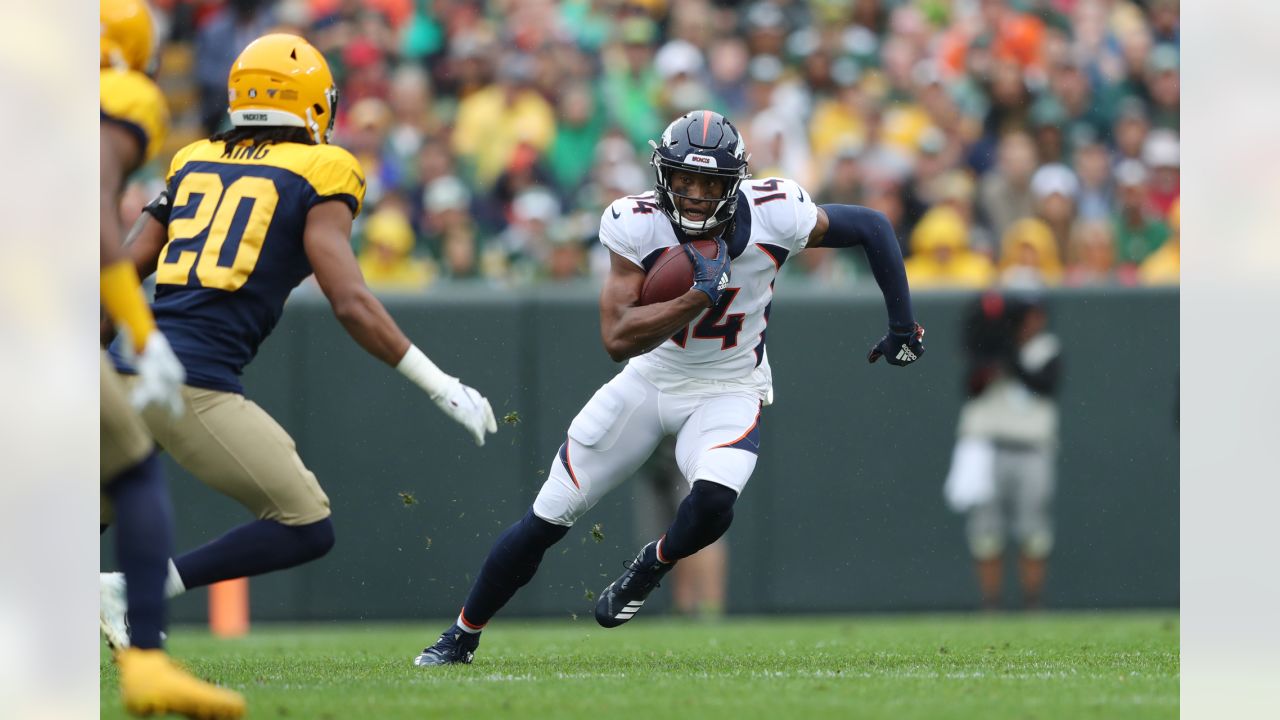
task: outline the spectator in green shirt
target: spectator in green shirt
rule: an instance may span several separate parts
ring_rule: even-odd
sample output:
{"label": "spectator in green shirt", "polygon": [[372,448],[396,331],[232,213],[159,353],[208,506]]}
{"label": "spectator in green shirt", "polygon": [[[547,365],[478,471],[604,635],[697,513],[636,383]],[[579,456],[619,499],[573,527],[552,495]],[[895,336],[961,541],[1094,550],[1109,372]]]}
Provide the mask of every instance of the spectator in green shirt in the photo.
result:
{"label": "spectator in green shirt", "polygon": [[1117,207],[1113,219],[1117,253],[1121,263],[1138,264],[1162,244],[1168,234],[1168,229],[1158,216],[1151,212],[1146,200],[1149,172],[1139,161],[1125,160],[1118,165],[1115,172],[1117,184]]}
{"label": "spectator in green shirt", "polygon": [[622,129],[637,151],[647,150],[649,140],[657,138],[664,126],[664,119],[657,113],[663,86],[652,64],[657,27],[647,19],[633,16],[620,25],[618,39],[622,42],[609,59],[603,84],[603,90],[610,121]]}
{"label": "spectator in green shirt", "polygon": [[561,94],[557,108],[556,134],[543,160],[562,196],[572,196],[592,169],[596,147],[604,133],[605,127],[603,110],[589,85],[579,83],[565,88]]}

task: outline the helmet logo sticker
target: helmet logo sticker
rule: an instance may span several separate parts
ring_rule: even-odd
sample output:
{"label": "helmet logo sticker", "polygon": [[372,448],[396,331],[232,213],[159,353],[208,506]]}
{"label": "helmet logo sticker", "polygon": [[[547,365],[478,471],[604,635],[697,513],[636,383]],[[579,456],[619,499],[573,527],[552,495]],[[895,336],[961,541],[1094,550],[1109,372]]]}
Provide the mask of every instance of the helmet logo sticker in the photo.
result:
{"label": "helmet logo sticker", "polygon": [[252,88],[250,88],[248,92],[248,96],[251,100],[252,99],[257,97],[257,93],[256,89]]}
{"label": "helmet logo sticker", "polygon": [[718,168],[718,164],[715,158],[709,156],[691,153],[685,156],[684,162],[688,164],[701,165],[712,168]]}

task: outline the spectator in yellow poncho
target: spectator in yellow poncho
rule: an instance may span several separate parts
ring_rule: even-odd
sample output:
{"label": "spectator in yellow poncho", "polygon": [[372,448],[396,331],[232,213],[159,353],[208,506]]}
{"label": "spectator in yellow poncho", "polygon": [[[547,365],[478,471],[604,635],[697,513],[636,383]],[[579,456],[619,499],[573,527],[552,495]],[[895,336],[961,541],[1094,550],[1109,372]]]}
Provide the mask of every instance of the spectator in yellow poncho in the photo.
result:
{"label": "spectator in yellow poncho", "polygon": [[985,288],[990,285],[995,273],[991,260],[970,250],[967,227],[961,215],[951,207],[937,206],[926,213],[911,234],[911,254],[904,263],[911,287]]}
{"label": "spectator in yellow poncho", "polygon": [[374,290],[413,291],[423,290],[429,285],[435,274],[431,262],[411,256],[415,241],[413,230],[403,213],[396,208],[382,208],[373,214],[366,222],[363,245],[357,261],[368,286]]}
{"label": "spectator in yellow poncho", "polygon": [[1148,285],[1177,285],[1180,281],[1180,199],[1173,202],[1168,215],[1170,234],[1167,240],[1139,266],[1139,278],[1142,283]]}
{"label": "spectator in yellow poncho", "polygon": [[475,183],[485,190],[489,189],[521,145],[526,145],[539,152],[545,151],[554,138],[556,127],[555,111],[533,85],[533,59],[522,55],[500,57],[497,63],[497,80],[485,88],[466,97],[459,103],[452,140],[452,149],[466,167],[473,168]]}
{"label": "spectator in yellow poncho", "polygon": [[1014,222],[1006,231],[1002,239],[1000,261],[1000,280],[1007,285],[1058,285],[1062,277],[1062,269],[1055,238],[1051,229],[1044,221],[1029,217]]}

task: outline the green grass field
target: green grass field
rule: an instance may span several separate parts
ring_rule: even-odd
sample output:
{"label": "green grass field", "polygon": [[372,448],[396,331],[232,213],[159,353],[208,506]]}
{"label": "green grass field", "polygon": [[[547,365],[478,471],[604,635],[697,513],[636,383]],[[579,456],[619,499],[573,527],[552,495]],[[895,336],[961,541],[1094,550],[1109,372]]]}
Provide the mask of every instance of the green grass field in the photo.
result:
{"label": "green grass field", "polygon": [[[1024,719],[1071,718],[1177,718],[1179,695],[1179,622],[1174,612],[1092,614],[883,616],[737,619],[710,625],[642,617],[621,628],[605,632],[591,620],[495,623],[485,634],[474,665],[427,670],[411,667],[411,658],[447,624],[258,626],[247,639],[219,640],[192,629],[174,631],[169,650],[198,674],[244,692],[249,701],[250,717],[343,720],[347,718],[643,718],[651,720],[746,718]],[[102,718],[121,718],[114,667],[104,649],[101,678]]]}

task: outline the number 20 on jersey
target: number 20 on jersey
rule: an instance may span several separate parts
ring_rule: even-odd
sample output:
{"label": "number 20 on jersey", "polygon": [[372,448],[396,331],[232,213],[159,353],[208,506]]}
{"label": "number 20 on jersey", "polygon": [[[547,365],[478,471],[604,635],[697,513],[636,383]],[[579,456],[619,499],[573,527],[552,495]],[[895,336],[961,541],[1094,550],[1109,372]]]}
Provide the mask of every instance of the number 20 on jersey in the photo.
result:
{"label": "number 20 on jersey", "polygon": [[[191,172],[180,182],[173,203],[175,209],[189,205],[194,195],[200,196],[193,217],[172,219],[169,225],[169,241],[161,253],[156,278],[158,284],[191,285],[191,268],[195,266],[195,279],[201,287],[232,292],[243,286],[257,264],[264,240],[280,196],[273,181],[266,177],[241,176],[224,188],[223,179],[215,173]],[[242,228],[232,231],[242,203],[247,200],[253,205]],[[220,262],[224,248],[229,240],[235,244],[234,256],[228,266]]]}

